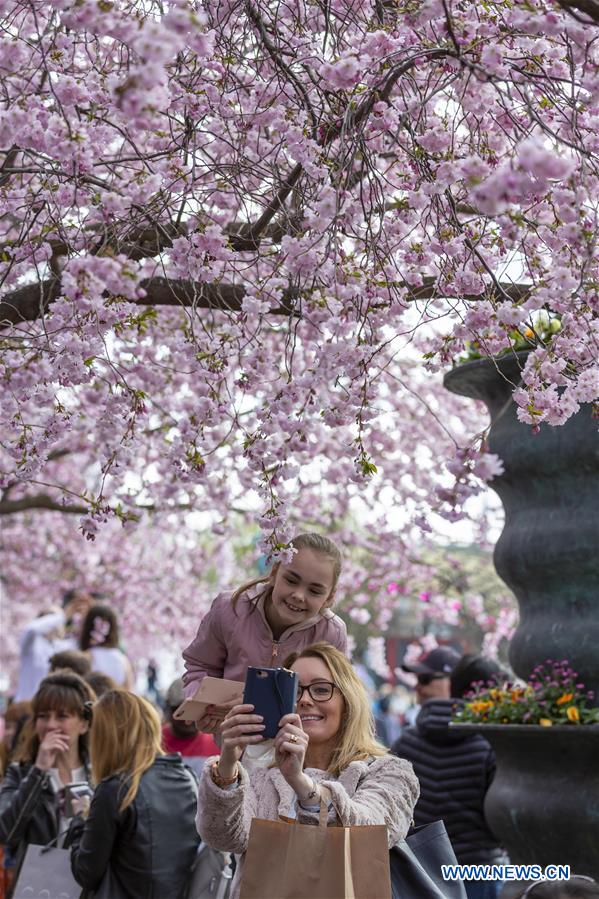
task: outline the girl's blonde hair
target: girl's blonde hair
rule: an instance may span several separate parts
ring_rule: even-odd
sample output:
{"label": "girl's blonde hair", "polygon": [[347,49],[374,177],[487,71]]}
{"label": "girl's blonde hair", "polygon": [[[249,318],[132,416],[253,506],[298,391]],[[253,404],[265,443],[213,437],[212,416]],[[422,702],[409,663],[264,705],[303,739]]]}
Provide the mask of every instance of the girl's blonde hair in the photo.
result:
{"label": "girl's blonde hair", "polygon": [[142,775],[151,767],[157,755],[164,755],[161,745],[161,725],[159,715],[149,701],[132,693],[122,690],[110,690],[102,695],[94,707],[90,741],[92,772],[96,785],[105,778],[118,774],[124,775],[124,784],[128,788],[119,808],[120,812],[126,809],[136,797]]}
{"label": "girl's blonde hair", "polygon": [[374,720],[368,694],[349,661],[338,649],[327,643],[321,642],[310,645],[301,651],[291,653],[283,663],[285,668],[290,668],[299,658],[316,658],[321,660],[330,671],[332,680],[342,694],[345,706],[338,740],[328,767],[327,771],[337,777],[346,769],[351,762],[386,755],[388,750],[376,740]]}
{"label": "girl's blonde hair", "polygon": [[[333,582],[330,594],[323,606],[327,608],[332,605],[336,587],[341,571],[341,554],[339,549],[333,541],[322,535],[315,533],[302,533],[293,538],[290,542],[296,550],[307,548],[326,557],[332,562],[333,570]],[[242,584],[234,593],[231,599],[234,610],[240,597],[253,587],[259,584],[265,584],[264,589],[253,599],[254,605],[263,597],[267,601],[272,594],[274,577],[281,563],[277,562],[269,573]]]}

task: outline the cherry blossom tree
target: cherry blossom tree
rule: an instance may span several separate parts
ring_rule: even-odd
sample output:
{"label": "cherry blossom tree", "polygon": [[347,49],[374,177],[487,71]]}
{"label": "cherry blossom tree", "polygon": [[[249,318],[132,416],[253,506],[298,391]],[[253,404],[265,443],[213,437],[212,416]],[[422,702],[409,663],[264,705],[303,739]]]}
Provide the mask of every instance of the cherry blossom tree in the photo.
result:
{"label": "cherry blossom tree", "polygon": [[467,500],[501,469],[501,461],[485,452],[483,411],[441,389],[442,372],[462,353],[491,357],[524,344],[531,349],[514,394],[523,423],[558,425],[597,395],[598,322],[597,222],[599,122],[599,6],[594,0],[457,2],[453,0],[344,0],[109,2],[102,0],[0,0],[0,165],[1,515],[62,512],[92,541],[113,522],[149,535],[152,515],[184,523],[196,511],[225,544],[236,514],[259,523],[265,550],[283,551],[295,528],[314,525],[340,534],[350,547],[359,521],[359,539],[405,567],[438,513],[454,520],[468,514]]}

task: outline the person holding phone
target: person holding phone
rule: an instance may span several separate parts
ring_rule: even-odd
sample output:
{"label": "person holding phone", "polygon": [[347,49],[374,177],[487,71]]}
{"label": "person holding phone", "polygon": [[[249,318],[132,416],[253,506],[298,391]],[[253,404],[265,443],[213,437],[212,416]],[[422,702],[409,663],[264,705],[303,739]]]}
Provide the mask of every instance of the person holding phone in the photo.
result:
{"label": "person holding phone", "polygon": [[238,896],[243,874],[243,855],[247,848],[252,817],[276,821],[281,816],[297,818],[302,823],[317,825],[321,800],[326,801],[321,785],[330,793],[329,822],[339,821],[343,826],[382,824],[388,827],[389,847],[404,838],[408,831],[420,787],[410,764],[389,754],[376,740],[369,700],[364,687],[347,658],[337,649],[327,643],[318,643],[287,656],[283,665],[298,674],[297,710],[282,717],[275,740],[275,766],[248,773],[242,759],[245,748],[260,744],[265,726],[263,718],[251,704],[240,704],[229,711],[221,727],[222,741],[220,758],[208,760],[201,776],[196,824],[201,838],[213,848],[241,855],[232,888],[231,899]]}
{"label": "person holding phone", "polygon": [[29,843],[44,845],[57,838],[60,844],[69,828],[71,812],[66,803],[66,786],[73,783],[91,782],[88,751],[88,736],[92,704],[96,695],[81,677],[71,671],[61,671],[44,678],[33,698],[31,719],[24,726],[19,744],[0,788],[0,843],[6,844],[17,857],[17,864]]}
{"label": "person holding phone", "polygon": [[[270,573],[242,585],[233,593],[221,593],[215,599],[210,610],[203,618],[196,636],[183,653],[186,670],[183,679],[186,698],[192,698],[204,676],[210,676],[244,682],[248,666],[262,666],[277,667],[285,656],[316,642],[327,641],[345,653],[347,644],[346,624],[331,610],[341,569],[341,555],[337,546],[329,538],[313,533],[305,533],[293,538],[292,545],[296,551],[289,563],[276,563]],[[215,733],[230,706],[210,709],[196,724],[201,732]]]}

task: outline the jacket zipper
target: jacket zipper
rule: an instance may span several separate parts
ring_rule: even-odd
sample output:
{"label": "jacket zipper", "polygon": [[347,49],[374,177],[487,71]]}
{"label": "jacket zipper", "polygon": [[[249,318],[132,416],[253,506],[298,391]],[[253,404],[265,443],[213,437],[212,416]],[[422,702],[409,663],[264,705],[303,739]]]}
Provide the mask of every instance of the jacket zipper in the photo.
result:
{"label": "jacket zipper", "polygon": [[278,649],[279,645],[278,641],[273,641],[272,643],[271,660],[271,668],[278,656]]}

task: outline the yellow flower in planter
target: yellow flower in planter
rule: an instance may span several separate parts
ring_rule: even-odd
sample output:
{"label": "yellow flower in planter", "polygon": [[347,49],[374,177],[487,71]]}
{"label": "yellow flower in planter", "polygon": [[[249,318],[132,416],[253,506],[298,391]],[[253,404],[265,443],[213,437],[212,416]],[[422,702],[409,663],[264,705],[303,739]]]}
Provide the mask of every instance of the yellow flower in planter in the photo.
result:
{"label": "yellow flower in planter", "polygon": [[556,705],[561,705],[569,702],[573,699],[574,695],[571,691],[570,693],[566,693],[559,697],[556,701]]}
{"label": "yellow flower in planter", "polygon": [[464,706],[454,708],[453,724],[471,724],[486,723],[504,725],[523,725],[547,727],[560,724],[589,725],[599,725],[599,708],[589,705],[595,694],[586,691],[584,685],[578,682],[579,677],[567,660],[557,661],[548,660],[533,669],[529,683],[517,683],[505,682],[501,688],[497,683],[490,683],[486,689],[478,686],[466,700]]}
{"label": "yellow flower in planter", "polygon": [[476,714],[480,714],[486,712],[494,706],[492,701],[481,701],[474,701],[467,704],[467,708]]}

